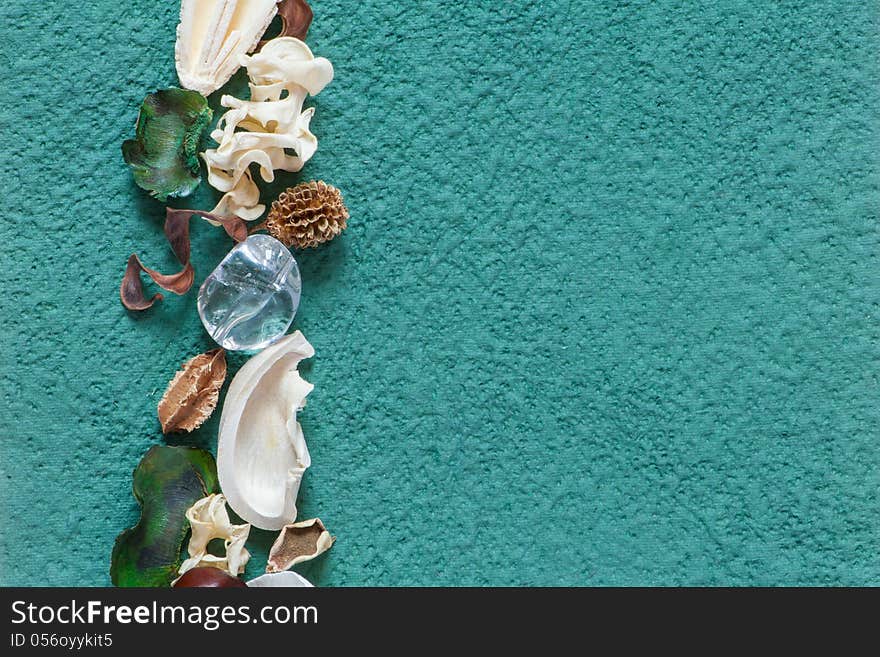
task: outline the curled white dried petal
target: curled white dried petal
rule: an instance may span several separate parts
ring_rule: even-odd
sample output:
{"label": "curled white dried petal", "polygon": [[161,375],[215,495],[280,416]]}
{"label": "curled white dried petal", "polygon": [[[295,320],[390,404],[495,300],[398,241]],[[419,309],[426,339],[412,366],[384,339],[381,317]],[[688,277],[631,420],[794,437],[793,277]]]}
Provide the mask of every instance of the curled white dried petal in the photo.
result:
{"label": "curled white dried petal", "polygon": [[[226,498],[221,494],[212,494],[196,502],[186,513],[192,532],[188,547],[189,558],[185,560],[178,571],[181,575],[195,567],[210,566],[222,569],[233,576],[237,576],[244,571],[250,555],[244,546],[250,532],[250,524],[232,525],[226,507]],[[223,539],[226,553],[223,557],[208,553],[208,544],[215,539]]]}
{"label": "curled white dried petal", "polygon": [[250,77],[251,100],[247,101],[228,95],[222,97],[221,104],[229,109],[221,118],[211,136],[218,144],[217,148],[207,150],[203,155],[208,167],[208,183],[225,194],[213,212],[225,216],[233,214],[247,220],[257,219],[266,208],[259,203],[259,190],[249,172],[250,165],[257,164],[264,182],[273,182],[275,170],[298,172],[317,150],[317,138],[309,131],[314,108],[302,109],[306,95],[319,93],[333,78],[332,64],[326,59],[314,56],[304,42],[292,37],[282,37],[269,41],[258,54],[240,57]]}
{"label": "curled white dried petal", "polygon": [[[265,206],[259,203],[260,190],[253,181],[250,172],[245,172],[221,199],[213,213],[219,216],[229,217],[235,215],[248,221],[257,219],[265,210]],[[221,225],[209,219],[210,224]]]}

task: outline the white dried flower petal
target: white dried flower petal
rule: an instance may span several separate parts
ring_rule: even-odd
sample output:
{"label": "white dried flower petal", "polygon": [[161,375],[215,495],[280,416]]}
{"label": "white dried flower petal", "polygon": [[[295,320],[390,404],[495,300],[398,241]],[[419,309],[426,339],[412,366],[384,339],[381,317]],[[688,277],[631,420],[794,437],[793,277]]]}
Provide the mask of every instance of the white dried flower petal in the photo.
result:
{"label": "white dried flower petal", "polygon": [[[251,555],[244,546],[249,534],[250,524],[238,525],[231,524],[226,507],[226,500],[223,494],[212,494],[198,501],[186,511],[186,516],[190,523],[192,532],[188,547],[189,558],[183,562],[178,572],[181,575],[194,568],[204,566],[219,568],[236,577],[243,571]],[[224,539],[226,555],[222,557],[208,553],[208,544],[215,539]]]}
{"label": "white dried flower petal", "polygon": [[207,96],[223,86],[241,66],[240,57],[254,49],[277,13],[277,0],[182,0],[175,50],[176,69],[182,86],[199,92]]}
{"label": "white dried flower petal", "polygon": [[228,110],[221,118],[211,136],[220,145],[202,154],[207,164],[209,184],[225,194],[213,212],[225,216],[233,214],[247,220],[257,219],[266,208],[259,203],[259,191],[247,168],[256,163],[264,182],[273,182],[275,170],[298,172],[317,150],[317,138],[309,130],[314,107],[303,111],[302,105],[307,95],[319,93],[333,78],[333,66],[327,59],[314,56],[306,44],[294,37],[281,37],[268,42],[258,54],[240,57],[250,77],[251,100],[245,101],[225,94],[220,101]]}

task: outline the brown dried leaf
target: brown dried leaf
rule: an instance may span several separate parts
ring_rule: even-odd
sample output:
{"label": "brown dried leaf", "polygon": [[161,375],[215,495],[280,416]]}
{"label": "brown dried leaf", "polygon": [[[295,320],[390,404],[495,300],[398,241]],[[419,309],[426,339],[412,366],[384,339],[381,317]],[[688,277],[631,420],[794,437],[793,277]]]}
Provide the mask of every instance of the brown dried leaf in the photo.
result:
{"label": "brown dried leaf", "polygon": [[131,310],[144,310],[165,297],[160,293],[156,293],[150,300],[145,297],[140,276],[141,271],[145,273],[160,287],[179,295],[186,293],[193,284],[195,274],[190,259],[189,221],[192,215],[197,215],[223,225],[228,235],[238,242],[247,238],[247,229],[244,221],[237,217],[221,217],[204,211],[167,208],[164,232],[173,252],[184,268],[178,273],[166,275],[144,266],[136,254],[130,255],[120,289],[120,297],[124,306]]}
{"label": "brown dried leaf", "polygon": [[290,568],[294,565],[314,558],[331,548],[336,539],[326,529],[320,519],[316,518],[297,523],[286,525],[281,531],[278,537],[271,547],[266,569],[267,573],[281,572]]}
{"label": "brown dried leaf", "polygon": [[219,348],[196,356],[185,363],[180,371],[175,374],[158,405],[158,414],[163,433],[191,431],[202,425],[210,416],[217,405],[220,389],[225,379],[227,369],[224,350]]}
{"label": "brown dried leaf", "polygon": [[[282,25],[281,32],[274,38],[283,37],[293,37],[305,41],[309,28],[313,18],[313,13],[308,3],[304,0],[282,0],[278,7],[278,15],[281,19]],[[262,40],[259,44],[260,49],[269,40]]]}

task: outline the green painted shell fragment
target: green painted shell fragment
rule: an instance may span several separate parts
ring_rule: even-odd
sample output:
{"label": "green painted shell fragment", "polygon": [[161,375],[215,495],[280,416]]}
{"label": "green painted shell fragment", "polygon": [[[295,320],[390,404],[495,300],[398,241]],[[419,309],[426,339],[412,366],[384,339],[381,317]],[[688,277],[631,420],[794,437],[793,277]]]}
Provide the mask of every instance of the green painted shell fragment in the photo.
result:
{"label": "green painted shell fragment", "polygon": [[205,97],[198,92],[176,88],[170,88],[147,95],[142,104],[137,122],[135,139],[126,140],[122,146],[124,160],[131,167],[136,183],[159,200],[164,201],[169,197],[185,197],[194,191],[200,182],[198,150],[202,137],[212,120],[212,112]]}
{"label": "green painted shell fragment", "polygon": [[187,509],[200,499],[219,490],[215,461],[210,453],[200,449],[186,447],[152,446],[144,456],[134,472],[133,494],[142,508],[140,520],[135,526],[124,531],[117,537],[112,554],[110,572],[113,585],[123,587],[168,587],[178,575],[178,570],[183,560],[182,550],[189,527],[185,514]]}

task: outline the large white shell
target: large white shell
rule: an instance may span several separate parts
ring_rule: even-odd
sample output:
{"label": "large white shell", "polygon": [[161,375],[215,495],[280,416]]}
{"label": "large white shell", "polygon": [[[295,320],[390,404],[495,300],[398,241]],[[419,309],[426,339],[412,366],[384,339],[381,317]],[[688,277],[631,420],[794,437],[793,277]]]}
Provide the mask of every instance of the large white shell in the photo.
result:
{"label": "large white shell", "polygon": [[285,571],[281,572],[264,574],[246,582],[248,587],[314,587],[311,583],[302,576],[295,572],[291,571]]}
{"label": "large white shell", "polygon": [[244,520],[261,529],[277,530],[296,519],[296,500],[304,472],[310,465],[310,457],[301,427],[296,418],[313,386],[300,377],[297,368],[299,362],[314,355],[314,349],[298,330],[265,349],[248,361],[234,377],[227,394],[220,419],[217,459],[219,482],[230,507]]}
{"label": "large white shell", "polygon": [[239,57],[253,50],[277,13],[277,0],[182,0],[175,52],[176,66],[181,85],[207,96],[225,84],[241,65]]}

